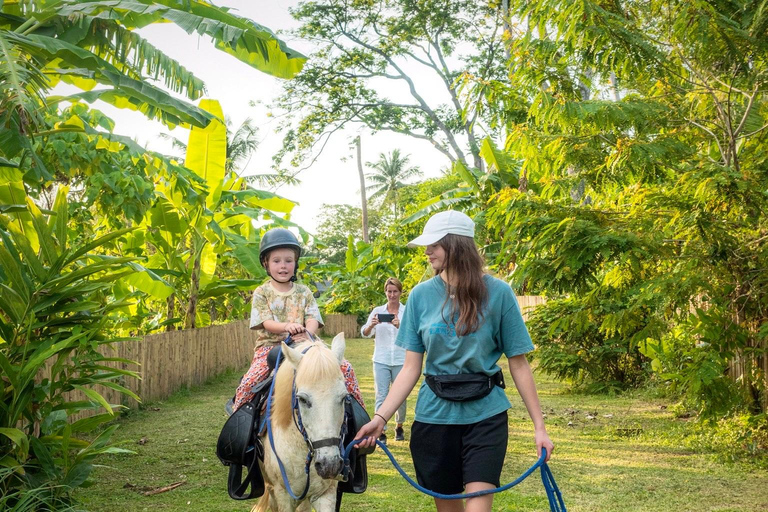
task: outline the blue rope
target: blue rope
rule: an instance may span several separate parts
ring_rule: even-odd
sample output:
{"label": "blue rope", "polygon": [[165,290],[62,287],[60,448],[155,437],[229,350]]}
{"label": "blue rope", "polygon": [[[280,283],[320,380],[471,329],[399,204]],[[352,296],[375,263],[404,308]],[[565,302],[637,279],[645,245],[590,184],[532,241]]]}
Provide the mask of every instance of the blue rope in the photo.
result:
{"label": "blue rope", "polygon": [[[304,490],[300,496],[296,496],[292,490],[283,464],[276,451],[272,431],[270,418],[271,416],[271,408],[276,377],[277,372],[275,370],[275,375],[271,384],[268,397],[266,414],[264,420],[266,423],[268,439],[274,455],[277,461],[286,490],[293,499],[299,501],[303,500],[307,495],[309,488],[309,463],[312,455],[308,455],[305,471],[307,475],[307,479]],[[279,368],[281,354],[281,350],[277,355],[275,369]]]}
{"label": "blue rope", "polygon": [[[464,494],[443,494],[432,491],[421,486],[406,474],[385,444],[377,440],[376,444],[383,450],[399,473],[411,486],[425,494],[440,499],[464,499],[496,493],[507,490],[521,482],[537,469],[541,467],[541,477],[548,499],[551,512],[567,512],[561,493],[546,462],[546,449],[542,447],[542,456],[517,479],[501,487]],[[350,443],[345,450],[344,454],[345,464],[348,463],[349,453],[353,447],[364,440],[360,439]]]}

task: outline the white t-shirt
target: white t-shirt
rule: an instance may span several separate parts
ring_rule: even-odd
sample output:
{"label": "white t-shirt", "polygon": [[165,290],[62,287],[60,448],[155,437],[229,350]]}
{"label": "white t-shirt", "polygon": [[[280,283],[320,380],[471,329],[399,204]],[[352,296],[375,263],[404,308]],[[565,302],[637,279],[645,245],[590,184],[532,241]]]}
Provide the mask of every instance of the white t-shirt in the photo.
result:
{"label": "white t-shirt", "polygon": [[[391,323],[383,322],[378,324],[373,328],[371,333],[367,337],[364,333],[367,328],[371,323],[375,315],[380,314],[388,314],[386,303],[385,305],[374,308],[370,314],[366,323],[361,329],[362,336],[369,338],[375,334],[375,345],[373,357],[373,362],[393,366],[399,366],[404,365],[406,350],[394,344],[398,334],[398,329]],[[402,321],[405,309],[404,305],[399,303],[398,319]]]}

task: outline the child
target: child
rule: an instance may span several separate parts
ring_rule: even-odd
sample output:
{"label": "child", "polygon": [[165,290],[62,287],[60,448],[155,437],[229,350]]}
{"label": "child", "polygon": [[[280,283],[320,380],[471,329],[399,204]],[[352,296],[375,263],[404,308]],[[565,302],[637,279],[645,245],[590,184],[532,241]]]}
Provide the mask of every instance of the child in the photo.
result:
{"label": "child", "polygon": [[[301,252],[301,246],[293,233],[284,228],[274,228],[265,233],[260,242],[260,261],[271,280],[256,288],[253,295],[250,328],[258,331],[258,335],[251,367],[241,381],[236,392],[234,405],[235,410],[253,397],[255,387],[267,378],[271,370],[267,364],[267,356],[271,349],[280,343],[290,334],[294,341],[307,341],[322,325],[322,319],[315,299],[308,287],[295,282],[298,262]],[[341,367],[349,393],[364,407],[364,403],[354,371],[348,361],[344,360]]]}

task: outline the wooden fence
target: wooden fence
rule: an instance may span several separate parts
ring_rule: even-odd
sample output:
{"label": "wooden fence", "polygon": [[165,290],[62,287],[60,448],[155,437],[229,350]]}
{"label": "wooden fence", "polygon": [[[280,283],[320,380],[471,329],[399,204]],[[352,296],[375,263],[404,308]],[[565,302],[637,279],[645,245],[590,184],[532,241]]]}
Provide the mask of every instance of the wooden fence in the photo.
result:
{"label": "wooden fence", "polygon": [[357,316],[349,314],[335,314],[331,315],[326,315],[323,319],[325,323],[320,333],[325,336],[334,336],[340,332],[344,332],[346,338],[357,338],[361,336],[360,331],[360,326],[357,321]]}
{"label": "wooden fence", "polygon": [[[121,342],[105,348],[105,356],[131,360],[139,364],[107,363],[111,366],[138,372],[142,378],[124,377],[119,383],[138,395],[145,402],[161,400],[181,389],[201,384],[225,371],[245,368],[251,361],[257,333],[250,330],[248,319],[226,324],[196,329],[171,331],[147,336],[140,340]],[[359,337],[355,315],[327,315],[323,335],[331,336],[343,331],[347,337]],[[135,400],[110,388],[96,385],[95,389],[111,404],[134,407],[138,405]],[[86,400],[85,395],[76,390],[68,395],[68,400]],[[92,411],[83,411],[71,417],[72,421],[91,415]],[[50,377],[51,360],[42,375]]]}
{"label": "wooden fence", "polygon": [[[145,402],[161,400],[181,389],[201,384],[225,371],[244,368],[250,363],[256,338],[255,332],[250,330],[248,320],[242,321],[196,329],[172,331],[147,336],[140,340],[121,342],[105,349],[108,356],[134,361],[139,364],[109,363],[113,366],[138,372],[142,378],[125,377],[119,383],[138,395]],[[360,337],[356,315],[326,315],[322,335],[333,336],[343,331],[347,338]],[[137,407],[136,401],[110,388],[96,386],[96,390],[111,404]],[[544,302],[541,296],[519,296],[518,300],[525,319],[529,310]],[[85,396],[78,390],[68,396],[68,400],[84,400]],[[91,415],[92,411],[84,411],[69,418],[73,421]],[[50,365],[43,374],[50,375]]]}
{"label": "wooden fence", "polygon": [[[762,340],[757,342],[749,348],[751,355],[746,356],[739,354],[729,363],[728,374],[729,376],[746,387],[747,392],[751,392],[750,386],[757,384],[757,387],[762,389],[761,403],[763,411],[768,411],[768,340]],[[755,377],[759,378],[762,374],[763,383],[755,383]]]}
{"label": "wooden fence", "polygon": [[523,317],[527,322],[528,316],[530,311],[539,305],[543,304],[547,300],[541,296],[517,296],[518,303],[520,307]]}

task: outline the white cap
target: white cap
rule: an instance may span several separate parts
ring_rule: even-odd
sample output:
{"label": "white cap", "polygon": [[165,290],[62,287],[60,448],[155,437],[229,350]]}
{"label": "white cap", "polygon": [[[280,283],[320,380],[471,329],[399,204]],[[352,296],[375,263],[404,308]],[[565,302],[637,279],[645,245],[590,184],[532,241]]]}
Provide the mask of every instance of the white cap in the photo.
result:
{"label": "white cap", "polygon": [[452,234],[474,238],[475,225],[473,220],[468,216],[460,211],[448,210],[433,215],[427,222],[424,227],[422,234],[407,244],[410,247],[424,246],[434,244],[448,234]]}

